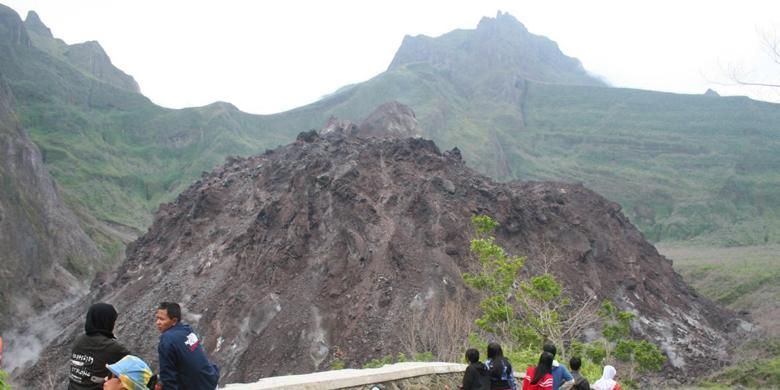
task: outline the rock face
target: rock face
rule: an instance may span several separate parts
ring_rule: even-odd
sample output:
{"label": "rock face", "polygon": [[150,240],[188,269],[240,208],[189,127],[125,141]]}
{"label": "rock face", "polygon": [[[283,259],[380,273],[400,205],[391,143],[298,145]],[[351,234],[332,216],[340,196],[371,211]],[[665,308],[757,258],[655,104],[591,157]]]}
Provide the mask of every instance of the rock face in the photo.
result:
{"label": "rock face", "polygon": [[140,93],[140,88],[134,78],[114,66],[109,57],[97,41],[89,41],[82,43],[69,45],[65,53],[66,58],[73,64],[84,71],[95,77],[99,80],[115,87],[132,92]]}
{"label": "rock face", "polygon": [[[579,185],[533,182],[497,183],[467,168],[457,150],[441,153],[432,141],[417,138],[395,139],[360,138],[336,130],[326,134],[302,133],[296,142],[248,159],[232,158],[214,172],[205,174],[173,202],[161,206],[149,231],[128,247],[127,259],[117,271],[94,280],[89,300],[112,302],[121,313],[116,334],[136,353],[155,362],[158,335],[151,316],[160,300],[182,302],[186,320],[200,332],[207,352],[222,368],[222,383],[247,382],[268,376],[308,372],[326,368],[337,359],[356,367],[368,360],[401,352],[416,312],[433,313],[448,302],[457,301],[464,318],[478,298],[463,285],[462,272],[475,269],[476,261],[469,253],[470,219],[474,214],[490,214],[500,223],[496,240],[513,254],[528,255],[526,273],[540,273],[542,259],[552,260],[552,269],[578,297],[593,294],[614,300],[621,308],[637,312],[635,331],[662,344],[686,377],[712,364],[703,357],[719,357],[728,313],[695,295],[672,269],[671,262],[659,255],[622,214],[618,205]],[[31,387],[44,368],[67,366],[67,349],[80,328],[87,299],[71,310],[73,323],[48,348],[40,362],[23,376]],[[434,317],[440,327],[445,317]]]}
{"label": "rock face", "polygon": [[0,24],[3,28],[0,32],[0,44],[5,45],[14,45],[26,47],[31,47],[31,42],[27,30],[16,12],[7,6],[0,4]]}
{"label": "rock face", "polygon": [[32,31],[42,36],[53,39],[53,35],[48,27],[43,23],[38,14],[34,11],[29,11],[25,19],[24,24],[28,31]]}
{"label": "rock face", "polygon": [[81,228],[72,212],[65,207],[60,198],[56,185],[43,164],[39,150],[33,144],[19,125],[12,110],[13,98],[7,85],[0,74],[0,332],[4,333],[6,344],[6,361],[12,367],[24,362],[22,355],[33,351],[19,351],[30,347],[18,344],[26,333],[10,335],[9,331],[21,325],[27,319],[40,314],[54,305],[75,297],[85,295],[88,287],[78,281],[86,275],[73,275],[99,259],[97,248]]}
{"label": "rock face", "polygon": [[379,138],[386,139],[413,137],[419,137],[422,132],[418,125],[415,114],[411,108],[396,101],[392,101],[381,105],[370,114],[358,125],[355,124],[348,120],[341,120],[332,116],[319,132],[323,134],[327,134],[333,132],[338,132],[350,136],[365,138]]}

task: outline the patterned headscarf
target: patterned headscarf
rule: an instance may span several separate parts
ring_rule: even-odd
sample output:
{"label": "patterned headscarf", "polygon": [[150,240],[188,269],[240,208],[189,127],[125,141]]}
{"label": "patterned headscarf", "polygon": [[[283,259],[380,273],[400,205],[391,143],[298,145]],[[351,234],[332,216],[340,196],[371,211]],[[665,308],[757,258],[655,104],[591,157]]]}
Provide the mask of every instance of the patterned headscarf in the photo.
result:
{"label": "patterned headscarf", "polygon": [[127,355],[119,361],[114,364],[108,365],[105,366],[112,372],[114,376],[118,378],[124,387],[129,390],[142,390],[147,389],[146,385],[149,381],[153,374],[150,368],[144,361],[137,357],[132,355]]}

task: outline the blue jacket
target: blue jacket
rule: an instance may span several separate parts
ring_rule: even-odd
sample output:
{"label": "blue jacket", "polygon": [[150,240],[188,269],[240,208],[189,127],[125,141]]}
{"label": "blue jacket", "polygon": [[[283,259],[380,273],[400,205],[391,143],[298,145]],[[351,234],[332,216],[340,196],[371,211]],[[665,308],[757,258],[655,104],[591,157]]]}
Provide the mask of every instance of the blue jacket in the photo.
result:
{"label": "blue jacket", "polygon": [[553,384],[553,390],[558,390],[563,383],[573,380],[572,376],[566,368],[566,367],[557,363],[555,360],[552,368]]}
{"label": "blue jacket", "polygon": [[163,386],[164,390],[215,390],[219,379],[219,368],[214,364],[209,362],[197,336],[192,330],[189,325],[179,323],[163,332],[160,337],[158,351],[160,368],[159,373],[159,380]]}

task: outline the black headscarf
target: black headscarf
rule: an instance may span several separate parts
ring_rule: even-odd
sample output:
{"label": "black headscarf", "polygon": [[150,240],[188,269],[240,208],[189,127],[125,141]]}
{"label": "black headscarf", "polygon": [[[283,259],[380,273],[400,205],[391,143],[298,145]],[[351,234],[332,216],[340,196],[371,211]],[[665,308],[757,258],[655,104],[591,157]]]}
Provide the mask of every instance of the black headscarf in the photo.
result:
{"label": "black headscarf", "polygon": [[100,334],[110,338],[116,338],[113,334],[113,329],[118,315],[115,309],[112,305],[105,303],[94,303],[89,309],[86,316],[85,331],[88,336]]}

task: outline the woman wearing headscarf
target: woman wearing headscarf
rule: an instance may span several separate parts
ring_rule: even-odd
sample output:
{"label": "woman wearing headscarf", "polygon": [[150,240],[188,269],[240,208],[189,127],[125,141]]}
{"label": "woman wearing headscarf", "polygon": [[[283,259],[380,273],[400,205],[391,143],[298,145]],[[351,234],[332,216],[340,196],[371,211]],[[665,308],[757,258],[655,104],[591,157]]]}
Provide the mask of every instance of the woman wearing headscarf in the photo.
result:
{"label": "woman wearing headscarf", "polygon": [[70,363],[69,385],[68,390],[99,390],[103,388],[102,380],[110,374],[106,365],[115,363],[130,353],[124,346],[117,342],[113,333],[114,326],[118,315],[114,307],[106,303],[94,303],[88,310],[84,327],[85,333],[77,338],[73,346]]}
{"label": "woman wearing headscarf", "polygon": [[594,383],[591,387],[591,389],[596,390],[621,390],[620,385],[613,379],[616,375],[616,369],[610,365],[606,365],[603,369],[603,373],[601,378]]}

